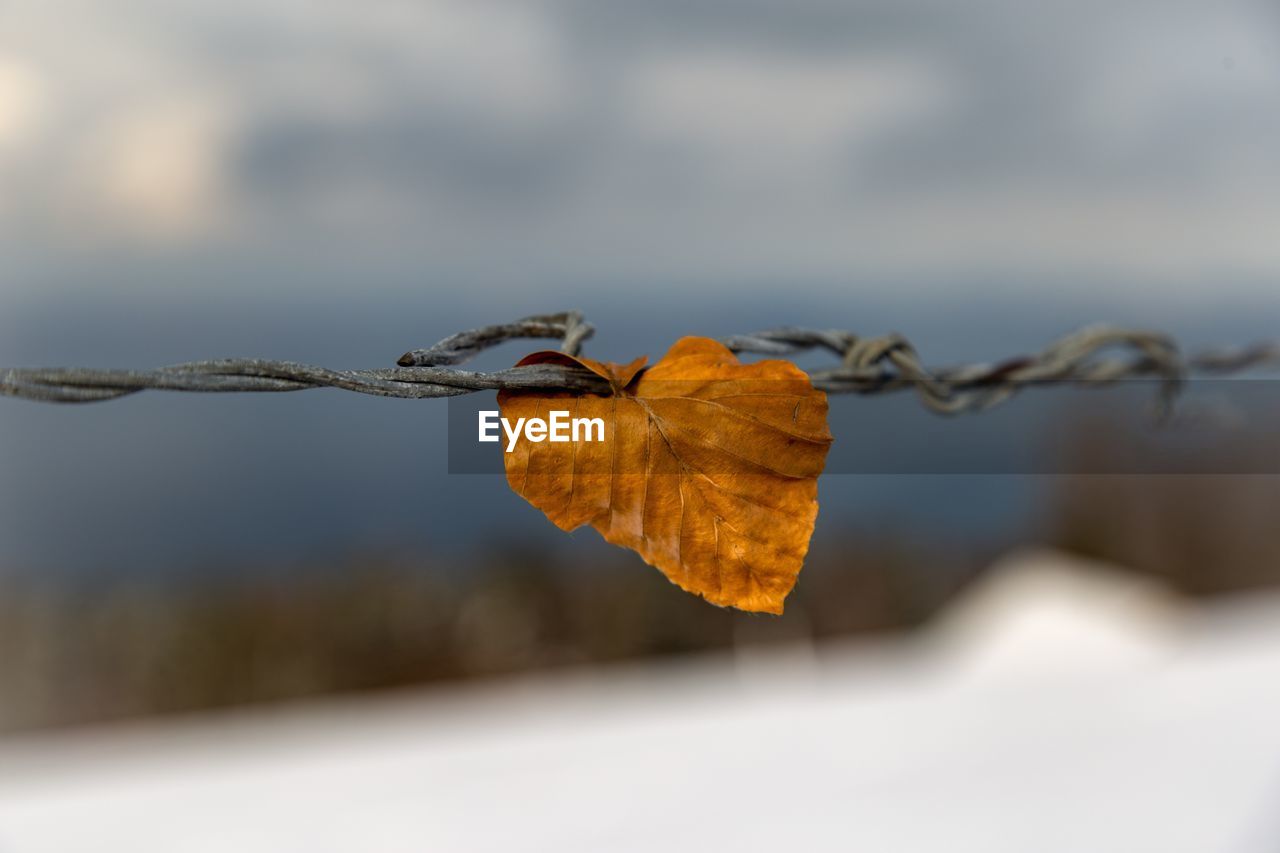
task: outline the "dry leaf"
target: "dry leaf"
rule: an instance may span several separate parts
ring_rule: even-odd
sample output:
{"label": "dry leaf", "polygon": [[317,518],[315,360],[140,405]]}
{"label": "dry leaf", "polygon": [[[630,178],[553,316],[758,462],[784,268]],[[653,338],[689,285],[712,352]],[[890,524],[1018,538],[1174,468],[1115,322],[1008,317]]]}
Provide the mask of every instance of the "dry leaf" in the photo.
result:
{"label": "dry leaf", "polygon": [[497,396],[503,417],[515,424],[517,418],[546,418],[551,410],[569,411],[574,418],[603,418],[605,441],[533,442],[523,438],[504,458],[509,485],[566,532],[589,523],[611,543],[633,549],[680,587],[718,605],[779,614],[802,566],[817,513],[816,482],[831,442],[825,394],[813,389],[806,374],[788,361],[772,360],[743,365],[725,346],[707,338],[687,337],[677,342],[661,361],[646,370],[644,357],[622,367],[550,351],[530,354],[518,364],[551,363],[582,366],[611,381],[612,395],[503,391]]}

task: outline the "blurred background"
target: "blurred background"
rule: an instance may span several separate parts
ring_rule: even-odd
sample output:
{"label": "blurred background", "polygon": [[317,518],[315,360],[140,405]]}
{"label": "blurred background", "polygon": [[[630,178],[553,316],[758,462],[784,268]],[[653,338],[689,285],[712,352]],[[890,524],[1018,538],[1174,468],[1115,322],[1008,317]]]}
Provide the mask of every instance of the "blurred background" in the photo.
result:
{"label": "blurred background", "polygon": [[[340,367],[377,367],[458,330],[535,313],[580,309],[599,329],[586,352],[596,358],[658,357],[681,334],[721,336],[784,324],[904,333],[933,364],[1016,356],[1091,321],[1168,330],[1190,348],[1273,338],[1280,332],[1280,15],[1265,0],[1094,2],[627,2],[422,0],[357,4],[16,1],[0,8],[0,365],[145,367],[224,355],[280,358]],[[1219,448],[1217,476],[1121,476],[1102,459],[1140,460],[1148,444],[1113,425],[1134,416],[1138,397],[1091,389],[1017,401],[1028,419],[1052,407],[1064,430],[1049,468],[953,464],[982,449],[981,420],[951,449],[943,431],[902,432],[881,415],[882,398],[833,399],[838,441],[950,452],[952,463],[825,475],[810,558],[782,619],[720,611],[681,593],[633,555],[607,547],[592,530],[564,536],[492,474],[448,474],[446,404],[323,393],[236,396],[147,394],[84,408],[0,402],[0,851],[80,848],[39,843],[72,807],[57,798],[113,771],[112,743],[184,754],[164,733],[192,713],[305,714],[320,701],[422,702],[385,725],[391,743],[427,736],[490,744],[484,728],[452,729],[473,701],[497,730],[548,737],[501,685],[533,684],[600,724],[592,750],[645,741],[574,690],[609,692],[620,673],[647,673],[629,696],[668,710],[696,700],[690,683],[734,684],[735,709],[767,715],[735,680],[764,648],[802,658],[808,692],[848,680],[859,708],[860,661],[932,633],[1019,553],[1070,578],[1081,556],[1107,565],[1101,580],[1180,614],[1266,612],[1280,586],[1280,483],[1274,405]],[[1150,734],[1184,696],[1134,689],[1114,738],[1147,732],[1152,753],[1234,727],[1257,776],[1205,753],[1204,779],[1262,779],[1232,801],[1280,794],[1280,748],[1271,723],[1231,718],[1259,681],[1217,685],[1224,704]],[[945,747],[920,735],[952,717],[867,717],[861,738],[921,752],[911,769],[880,758],[905,794],[961,771]],[[1018,586],[972,616],[1094,608],[1065,581]],[[1280,832],[1250,811],[1178,838],[1233,840],[1192,849],[1261,849]],[[1280,655],[1263,619],[1194,616],[1198,636],[1239,635],[1241,660]],[[348,711],[316,728],[300,755],[381,727],[383,711]],[[1024,755],[1001,797],[1058,768],[1053,755],[994,743],[994,752]],[[994,810],[972,850],[1051,835],[1053,813],[1008,836]],[[997,722],[1045,700],[998,702],[978,687],[965,707]],[[1061,645],[1098,664],[1115,651],[1079,640],[1097,625],[1067,620]],[[465,849],[475,837],[424,846],[390,828],[364,849]],[[616,845],[626,809],[576,840],[584,850]],[[848,827],[809,818],[810,839],[843,849]],[[215,755],[227,726],[211,721],[183,741]],[[1166,765],[1134,757],[1132,786],[1158,786]],[[1147,604],[1118,611],[1102,633],[1137,631]],[[507,344],[476,364],[504,367],[537,345]],[[1055,708],[1094,708],[1092,688],[1056,695]],[[816,786],[829,778],[794,756],[783,768]],[[720,786],[724,755],[712,749],[700,780]],[[27,772],[48,766],[48,784],[29,801]],[[1227,802],[1204,795],[1176,803],[1185,814]],[[942,847],[885,842],[879,849],[969,849],[954,838]],[[784,695],[797,666],[771,663]],[[933,685],[934,669],[885,664]],[[992,649],[1023,637],[987,628]],[[696,660],[705,679],[667,673]],[[1057,799],[1084,808],[1089,785]],[[1192,386],[1186,405],[1221,403]],[[103,743],[86,770],[70,757]],[[1077,731],[1066,721],[1033,745]],[[488,780],[512,769],[493,757]]]}

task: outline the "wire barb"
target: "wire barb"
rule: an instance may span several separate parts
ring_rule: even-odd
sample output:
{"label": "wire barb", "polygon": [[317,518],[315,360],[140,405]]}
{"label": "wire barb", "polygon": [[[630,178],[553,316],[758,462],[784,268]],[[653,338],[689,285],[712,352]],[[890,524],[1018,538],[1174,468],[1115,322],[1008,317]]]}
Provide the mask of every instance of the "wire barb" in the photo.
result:
{"label": "wire barb", "polygon": [[458,333],[442,340],[429,348],[409,351],[396,362],[402,367],[452,365],[462,363],[474,357],[487,348],[518,338],[562,338],[562,350],[571,355],[579,354],[583,342],[594,334],[594,327],[585,322],[580,312],[572,311],[551,315],[536,315],[507,324],[487,326]]}
{"label": "wire barb", "polygon": [[[876,394],[912,389],[929,409],[942,414],[980,411],[1008,400],[1020,391],[1043,383],[1102,386],[1129,379],[1153,378],[1161,382],[1161,408],[1167,412],[1189,375],[1233,373],[1280,363],[1280,342],[1209,351],[1186,359],[1172,339],[1160,333],[1095,326],[1065,336],[1036,355],[1015,357],[998,362],[926,369],[910,342],[898,335],[863,338],[848,331],[782,328],[729,337],[722,342],[733,352],[785,357],[813,349],[826,350],[841,359],[836,366],[810,372],[815,387],[828,393]],[[251,359],[233,359],[193,362],[151,370],[106,370],[79,368],[0,370],[0,394],[47,402],[93,402],[117,398],[145,390],[201,392],[280,392],[329,387],[379,396],[419,399],[456,396],[485,390],[550,389],[586,393],[608,393],[607,383],[585,369],[555,365],[536,365],[489,372],[467,371],[456,367],[491,347],[518,338],[560,338],[562,351],[576,356],[595,330],[578,312],[569,311],[469,330],[447,337],[431,347],[405,352],[394,369],[336,370],[297,363]]]}

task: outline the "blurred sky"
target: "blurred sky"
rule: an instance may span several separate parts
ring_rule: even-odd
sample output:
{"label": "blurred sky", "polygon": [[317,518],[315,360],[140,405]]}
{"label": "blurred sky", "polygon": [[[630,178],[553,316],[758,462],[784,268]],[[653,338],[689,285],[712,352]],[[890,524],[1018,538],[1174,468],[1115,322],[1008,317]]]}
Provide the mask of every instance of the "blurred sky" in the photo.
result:
{"label": "blurred sky", "polygon": [[[590,353],[615,358],[661,353],[680,333],[722,334],[793,323],[909,333],[930,361],[997,357],[1037,347],[1078,324],[1099,320],[1165,327],[1196,343],[1274,336],[1280,316],[1280,17],[1268,2],[916,1],[478,2],[439,0],[367,4],[18,0],[0,11],[0,365],[140,366],[240,354],[372,367],[462,328],[537,312],[581,308],[602,330]],[[493,536],[490,528],[546,525],[490,478],[444,483],[437,404],[307,395],[199,399],[152,395],[89,408],[57,409],[10,401],[0,408],[0,565],[214,559],[225,550],[378,541],[389,535],[440,543]],[[1006,519],[1027,489],[1026,482],[895,478],[866,488],[845,484],[845,512],[913,512]],[[357,460],[348,447],[369,445],[384,452]],[[93,535],[67,535],[69,516]],[[486,364],[513,362],[518,345]]]}
{"label": "blurred sky", "polygon": [[[873,272],[953,277],[974,269],[1016,273],[1084,270],[1160,281],[1237,272],[1269,276],[1279,263],[1280,45],[1276,9],[1264,2],[977,2],[722,2],[385,2],[365,5],[137,0],[109,4],[57,1],[6,3],[0,45],[0,132],[5,252],[38,258],[71,250],[310,250],[367,263],[386,256],[517,285],[544,278],[833,278],[847,283]],[[27,290],[37,283],[24,276],[8,286]]]}

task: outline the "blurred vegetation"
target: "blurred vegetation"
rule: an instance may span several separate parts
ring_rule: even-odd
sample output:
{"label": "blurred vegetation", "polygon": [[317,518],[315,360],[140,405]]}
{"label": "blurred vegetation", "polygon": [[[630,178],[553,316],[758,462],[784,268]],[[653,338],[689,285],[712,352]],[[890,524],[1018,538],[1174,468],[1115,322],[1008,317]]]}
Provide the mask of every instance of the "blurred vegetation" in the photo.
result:
{"label": "blurred vegetation", "polygon": [[976,571],[981,561],[944,560],[889,537],[850,540],[846,549],[812,555],[783,619],[719,609],[680,591],[635,556],[611,548],[602,563],[566,566],[563,559],[512,547],[460,565],[442,566],[408,556],[366,555],[323,566],[241,567],[238,571],[108,582],[85,579],[63,583],[11,574],[0,583],[0,728],[58,725],[478,677],[552,666],[593,664],[762,643],[815,639],[902,627],[922,621]]}
{"label": "blurred vegetation", "polygon": [[[1280,584],[1280,474],[1189,474],[1072,476],[1056,478],[1049,518],[1049,540],[1062,549],[1103,560],[1159,579],[1187,595],[1200,596],[1239,592]],[[1099,421],[1080,431],[1074,449],[1073,470],[1121,470],[1114,462],[1122,458],[1128,471],[1160,468],[1159,448],[1142,435]],[[1206,471],[1280,471],[1280,435],[1248,434],[1198,451],[1198,461]]]}
{"label": "blurred vegetation", "polygon": [[[511,546],[450,561],[410,554],[362,554],[322,564],[188,568],[169,576],[122,573],[54,578],[9,570],[0,576],[0,729],[58,725],[476,678],[549,667],[602,663],[777,642],[811,641],[913,627],[938,610],[1002,551],[1021,544],[1046,543],[1155,576],[1190,595],[1210,595],[1280,584],[1280,476],[1102,475],[1041,478],[1049,492],[1046,515],[1024,541],[948,542],[927,531],[846,528],[844,541],[812,552],[783,619],[718,609],[680,591],[630,553],[580,540],[555,554]],[[1140,471],[1151,441],[1096,422],[1077,431],[1075,470],[1107,470],[1118,456]],[[1276,454],[1279,442],[1221,447],[1224,466],[1240,454]],[[835,512],[826,509],[826,524],[841,523]]]}

